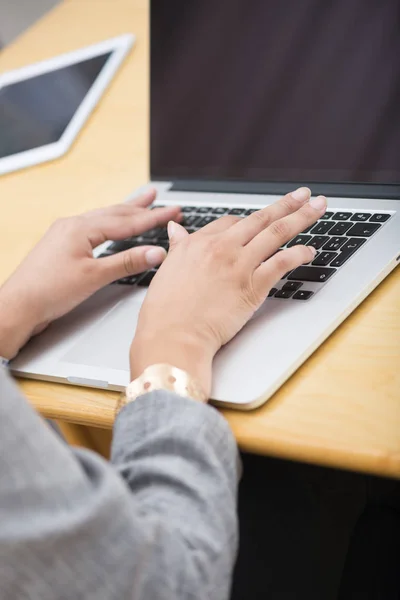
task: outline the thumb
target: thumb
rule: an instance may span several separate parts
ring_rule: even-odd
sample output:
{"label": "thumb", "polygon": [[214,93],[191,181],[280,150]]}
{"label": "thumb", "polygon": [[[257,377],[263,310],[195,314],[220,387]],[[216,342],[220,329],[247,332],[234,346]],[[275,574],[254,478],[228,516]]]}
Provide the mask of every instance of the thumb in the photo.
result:
{"label": "thumb", "polygon": [[187,236],[190,234],[185,230],[183,226],[173,221],[169,221],[168,226],[168,234],[171,248],[174,246]]}
{"label": "thumb", "polygon": [[108,257],[97,258],[95,263],[99,263],[100,273],[100,284],[105,285],[121,278],[141,273],[149,269],[160,265],[165,259],[167,254],[164,248],[155,246],[143,246],[124,251]]}

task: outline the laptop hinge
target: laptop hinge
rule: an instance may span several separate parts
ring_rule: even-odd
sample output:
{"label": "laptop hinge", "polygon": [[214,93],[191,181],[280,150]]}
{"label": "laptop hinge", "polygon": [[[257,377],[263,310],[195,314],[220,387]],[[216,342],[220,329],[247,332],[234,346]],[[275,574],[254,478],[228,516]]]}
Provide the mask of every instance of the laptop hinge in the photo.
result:
{"label": "laptop hinge", "polygon": [[282,195],[298,187],[306,185],[311,188],[313,195],[322,194],[333,197],[348,197],[400,199],[400,185],[382,184],[323,183],[319,182],[293,182],[289,183],[269,182],[256,182],[225,180],[194,180],[175,179],[172,184],[171,191],[180,191],[214,193],[225,193]]}

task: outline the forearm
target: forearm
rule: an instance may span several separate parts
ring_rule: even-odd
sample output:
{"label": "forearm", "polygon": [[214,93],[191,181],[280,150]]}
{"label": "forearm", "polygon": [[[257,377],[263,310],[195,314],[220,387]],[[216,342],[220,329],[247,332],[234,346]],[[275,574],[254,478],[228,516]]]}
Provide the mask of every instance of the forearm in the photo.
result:
{"label": "forearm", "polygon": [[[228,597],[237,544],[236,497],[239,465],[236,444],[227,423],[214,408],[168,393],[159,391],[146,395],[124,408],[116,422],[112,456],[112,460],[129,485],[137,502],[142,517],[160,518],[160,522],[168,523],[168,528],[175,540],[179,540],[180,549],[169,566],[170,573],[180,564],[179,576],[174,583],[186,590],[185,594],[179,594],[180,587],[174,588],[174,598],[196,598],[222,600]],[[149,572],[146,585],[151,585],[151,578],[157,574]],[[151,598],[150,588],[146,598]]]}
{"label": "forearm", "polygon": [[[0,374],[0,472],[2,479],[0,490],[0,596],[4,600],[20,598],[47,600],[68,596],[102,599],[133,598],[137,600],[183,598],[227,598],[236,545],[236,449],[231,435],[221,417],[210,408],[174,397],[142,398],[124,409],[118,419],[115,433],[113,459],[129,487],[124,482],[112,466],[93,454],[83,451],[74,453],[53,434],[25,402],[13,384]],[[191,445],[196,422],[199,433]],[[187,403],[190,407],[187,412],[180,402]]]}

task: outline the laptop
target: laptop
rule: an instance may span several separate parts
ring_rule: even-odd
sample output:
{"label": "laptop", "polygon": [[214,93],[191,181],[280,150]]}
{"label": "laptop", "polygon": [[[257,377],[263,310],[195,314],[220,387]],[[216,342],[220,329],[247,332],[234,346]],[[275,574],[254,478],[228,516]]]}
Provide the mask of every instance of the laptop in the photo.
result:
{"label": "laptop", "polygon": [[[249,4],[246,0],[169,0],[151,0],[151,183],[158,191],[157,205],[181,204],[188,232],[193,232],[222,215],[233,214],[243,217],[277,200],[281,195],[302,185],[328,197],[328,210],[318,223],[287,243],[310,243],[319,251],[312,263],[287,273],[244,329],[215,357],[212,402],[240,409],[251,409],[264,403],[366,297],[400,262],[400,31],[397,0],[383,2],[306,0],[281,3],[269,0]],[[129,380],[128,350],[135,330],[138,313],[155,270],[110,285],[31,342],[12,363],[13,372],[21,376],[122,391]],[[166,230],[161,228],[122,242],[108,242],[96,251],[96,257],[145,243],[168,245]]]}

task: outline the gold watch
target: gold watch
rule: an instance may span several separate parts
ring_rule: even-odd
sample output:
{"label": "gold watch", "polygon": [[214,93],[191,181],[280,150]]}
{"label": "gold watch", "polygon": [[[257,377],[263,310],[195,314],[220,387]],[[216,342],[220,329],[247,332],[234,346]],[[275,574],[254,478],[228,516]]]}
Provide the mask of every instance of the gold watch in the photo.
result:
{"label": "gold watch", "polygon": [[116,415],[127,404],[134,401],[141,395],[157,390],[164,390],[173,392],[183,397],[188,398],[204,403],[208,403],[208,398],[199,382],[193,378],[185,371],[168,364],[155,364],[146,368],[141,375],[130,383],[120,397],[116,409]]}

